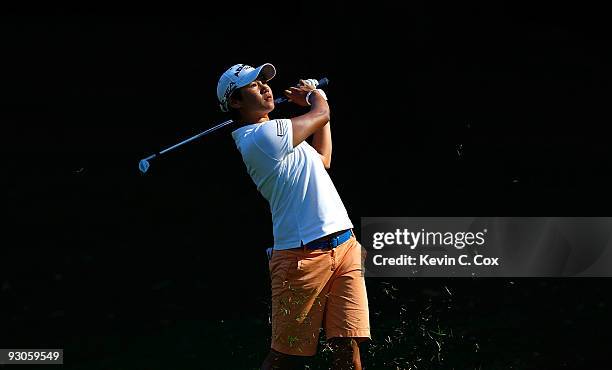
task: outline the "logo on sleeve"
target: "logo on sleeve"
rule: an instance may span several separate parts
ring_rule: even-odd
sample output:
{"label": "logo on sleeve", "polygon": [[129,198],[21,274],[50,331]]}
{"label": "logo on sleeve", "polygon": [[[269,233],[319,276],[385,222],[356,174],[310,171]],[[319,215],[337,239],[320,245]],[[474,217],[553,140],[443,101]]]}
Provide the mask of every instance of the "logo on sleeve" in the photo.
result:
{"label": "logo on sleeve", "polygon": [[287,126],[280,121],[277,121],[277,136],[281,136],[281,137],[285,135],[287,130]]}

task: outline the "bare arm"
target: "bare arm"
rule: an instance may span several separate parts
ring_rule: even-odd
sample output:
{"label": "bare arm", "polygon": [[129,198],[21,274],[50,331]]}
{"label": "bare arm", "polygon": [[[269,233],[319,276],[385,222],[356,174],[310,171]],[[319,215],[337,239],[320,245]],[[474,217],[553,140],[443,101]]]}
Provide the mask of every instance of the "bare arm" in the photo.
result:
{"label": "bare arm", "polygon": [[331,164],[332,146],[331,131],[329,121],[324,126],[314,133],[312,144],[313,148],[319,153],[322,159],[324,167],[329,170]]}
{"label": "bare arm", "polygon": [[[309,97],[311,107],[310,111],[300,116],[292,118],[293,143],[294,148],[307,138],[324,127],[330,120],[330,111],[329,106],[325,99],[317,92],[312,92]],[[308,93],[312,88],[304,85],[299,87],[293,87],[289,90],[285,90],[285,95],[293,102],[304,107],[308,105],[305,98]],[[329,142],[330,153],[331,155],[331,138]]]}

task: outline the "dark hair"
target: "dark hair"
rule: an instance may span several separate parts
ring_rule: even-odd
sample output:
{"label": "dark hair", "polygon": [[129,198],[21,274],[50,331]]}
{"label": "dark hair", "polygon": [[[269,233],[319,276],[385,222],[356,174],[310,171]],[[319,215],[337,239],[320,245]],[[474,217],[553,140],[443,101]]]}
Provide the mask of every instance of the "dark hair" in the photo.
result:
{"label": "dark hair", "polygon": [[228,100],[228,111],[232,120],[237,121],[241,119],[241,115],[239,111],[236,109],[231,107],[230,105],[231,99],[242,100],[242,94],[239,89],[237,89],[233,91]]}

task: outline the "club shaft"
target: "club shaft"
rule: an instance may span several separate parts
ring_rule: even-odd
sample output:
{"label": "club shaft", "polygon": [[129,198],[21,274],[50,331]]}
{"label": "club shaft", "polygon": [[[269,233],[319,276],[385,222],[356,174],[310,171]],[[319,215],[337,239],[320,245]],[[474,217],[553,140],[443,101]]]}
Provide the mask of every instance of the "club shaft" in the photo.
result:
{"label": "club shaft", "polygon": [[206,130],[185,140],[160,151],[157,155],[161,155],[178,147],[185,144],[197,139],[209,133],[217,130],[227,125],[231,124],[234,121],[230,119],[224,122]]}

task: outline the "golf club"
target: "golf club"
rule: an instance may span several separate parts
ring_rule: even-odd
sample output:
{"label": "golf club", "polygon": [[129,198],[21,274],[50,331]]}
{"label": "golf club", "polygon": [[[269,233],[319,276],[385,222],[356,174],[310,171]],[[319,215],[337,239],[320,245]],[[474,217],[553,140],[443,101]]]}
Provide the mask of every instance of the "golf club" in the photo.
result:
{"label": "golf club", "polygon": [[[146,173],[150,166],[149,161],[159,157],[164,154],[201,137],[215,131],[234,122],[230,119],[189,138],[176,144],[162,150],[143,159],[139,163],[139,168],[142,173]],[[323,78],[318,81],[317,87],[325,87],[329,82],[328,78]],[[275,104],[281,104],[286,102],[289,100],[285,97],[280,97],[274,100]]]}

